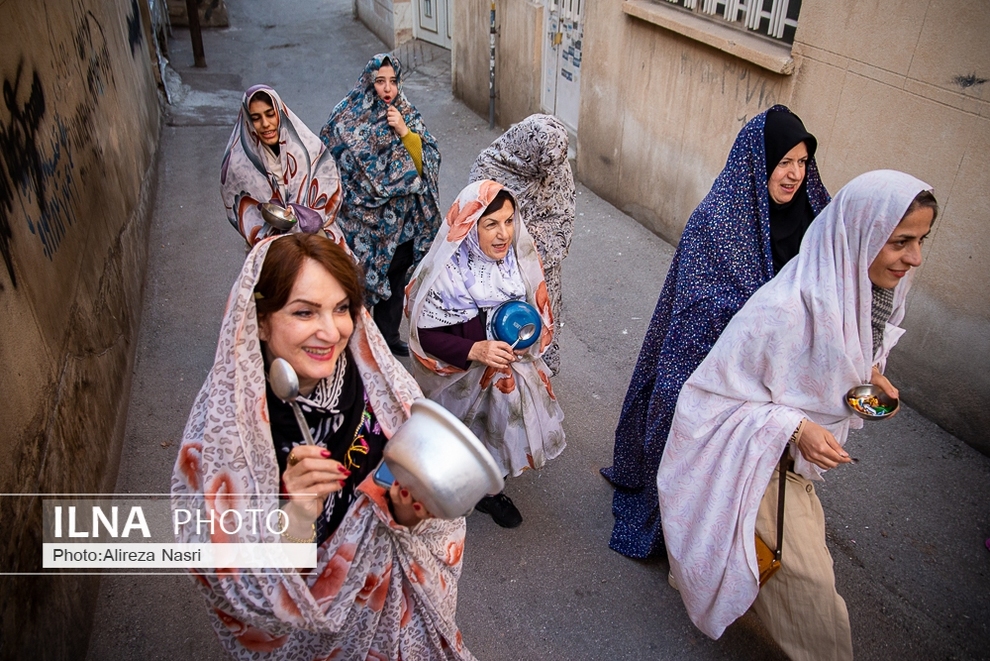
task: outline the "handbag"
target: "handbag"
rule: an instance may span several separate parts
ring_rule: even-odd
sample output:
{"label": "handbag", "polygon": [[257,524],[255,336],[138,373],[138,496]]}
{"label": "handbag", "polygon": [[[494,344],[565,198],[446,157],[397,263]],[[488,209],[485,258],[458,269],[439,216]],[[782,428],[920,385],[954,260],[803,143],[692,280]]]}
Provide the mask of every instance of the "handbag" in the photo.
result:
{"label": "handbag", "polygon": [[790,463],[788,453],[786,449],[779,463],[779,479],[777,513],[777,539],[776,550],[771,550],[758,534],[755,535],[756,552],[759,572],[759,584],[761,588],[781,567],[781,555],[783,531],[783,513],[786,482],[786,473]]}

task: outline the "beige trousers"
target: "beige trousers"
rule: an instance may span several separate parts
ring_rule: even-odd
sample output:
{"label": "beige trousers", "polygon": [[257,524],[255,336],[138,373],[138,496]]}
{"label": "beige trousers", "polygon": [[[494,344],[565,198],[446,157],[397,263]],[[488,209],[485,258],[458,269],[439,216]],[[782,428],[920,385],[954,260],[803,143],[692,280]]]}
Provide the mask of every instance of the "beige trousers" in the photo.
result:
{"label": "beige trousers", "polygon": [[[826,545],[824,513],[812,483],[801,476],[787,472],[781,567],[761,589],[753,607],[773,638],[793,661],[844,661],[853,659],[849,619],[844,599],[836,592],[832,559]],[[760,505],[756,523],[756,532],[772,549],[776,547],[777,498],[779,475],[775,469]]]}

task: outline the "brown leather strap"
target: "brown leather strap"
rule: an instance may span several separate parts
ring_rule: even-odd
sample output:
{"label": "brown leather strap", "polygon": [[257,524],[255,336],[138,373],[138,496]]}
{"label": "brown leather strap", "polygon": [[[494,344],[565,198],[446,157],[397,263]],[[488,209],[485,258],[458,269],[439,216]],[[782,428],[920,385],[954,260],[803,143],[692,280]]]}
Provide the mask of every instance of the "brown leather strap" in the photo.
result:
{"label": "brown leather strap", "polygon": [[787,448],[782,455],[778,469],[779,475],[778,500],[777,507],[777,542],[774,557],[779,562],[781,558],[784,517],[784,501],[786,486],[786,473],[789,466],[793,465]]}

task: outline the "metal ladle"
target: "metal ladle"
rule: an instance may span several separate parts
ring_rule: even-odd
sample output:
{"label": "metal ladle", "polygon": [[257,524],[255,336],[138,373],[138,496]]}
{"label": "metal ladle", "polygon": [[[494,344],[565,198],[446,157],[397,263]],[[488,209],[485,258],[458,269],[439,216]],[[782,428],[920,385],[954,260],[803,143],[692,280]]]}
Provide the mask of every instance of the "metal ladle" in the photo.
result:
{"label": "metal ladle", "polygon": [[535,324],[531,323],[527,323],[520,328],[515,341],[511,344],[510,349],[514,350],[517,344],[521,341],[525,341],[531,338],[534,334],[536,330]]}
{"label": "metal ladle", "polygon": [[285,359],[277,358],[272,363],[269,370],[269,381],[275,395],[292,407],[298,425],[307,444],[311,445],[315,444],[308,425],[296,400],[299,394],[299,383],[297,375],[291,365]]}

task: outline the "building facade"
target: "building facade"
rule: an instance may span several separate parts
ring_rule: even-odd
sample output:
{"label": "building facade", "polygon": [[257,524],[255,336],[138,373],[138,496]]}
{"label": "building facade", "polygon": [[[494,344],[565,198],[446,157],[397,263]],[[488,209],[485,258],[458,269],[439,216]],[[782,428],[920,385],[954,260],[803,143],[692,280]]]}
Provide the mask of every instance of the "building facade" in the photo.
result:
{"label": "building facade", "polygon": [[[990,294],[990,81],[990,16],[979,4],[960,0],[901,0],[890,3],[814,0],[765,0],[753,31],[746,27],[747,9],[739,0],[601,0],[575,6],[567,0],[501,0],[497,1],[496,119],[504,127],[534,112],[553,111],[570,125],[576,136],[578,177],[584,184],[670,242],[676,243],[687,219],[722,168],[736,133],[748,119],[777,102],[791,107],[820,141],[817,157],[825,184],[832,193],[861,172],[884,168],[904,170],[933,185],[942,210],[926,247],[926,260],[910,294],[905,336],[890,359],[889,373],[907,403],[986,454],[990,450]],[[484,116],[488,111],[488,4],[455,0],[452,56],[454,93]],[[561,112],[560,78],[579,83],[576,121]],[[557,98],[548,103],[552,75],[557,75]],[[562,101],[573,106],[572,91]]]}

